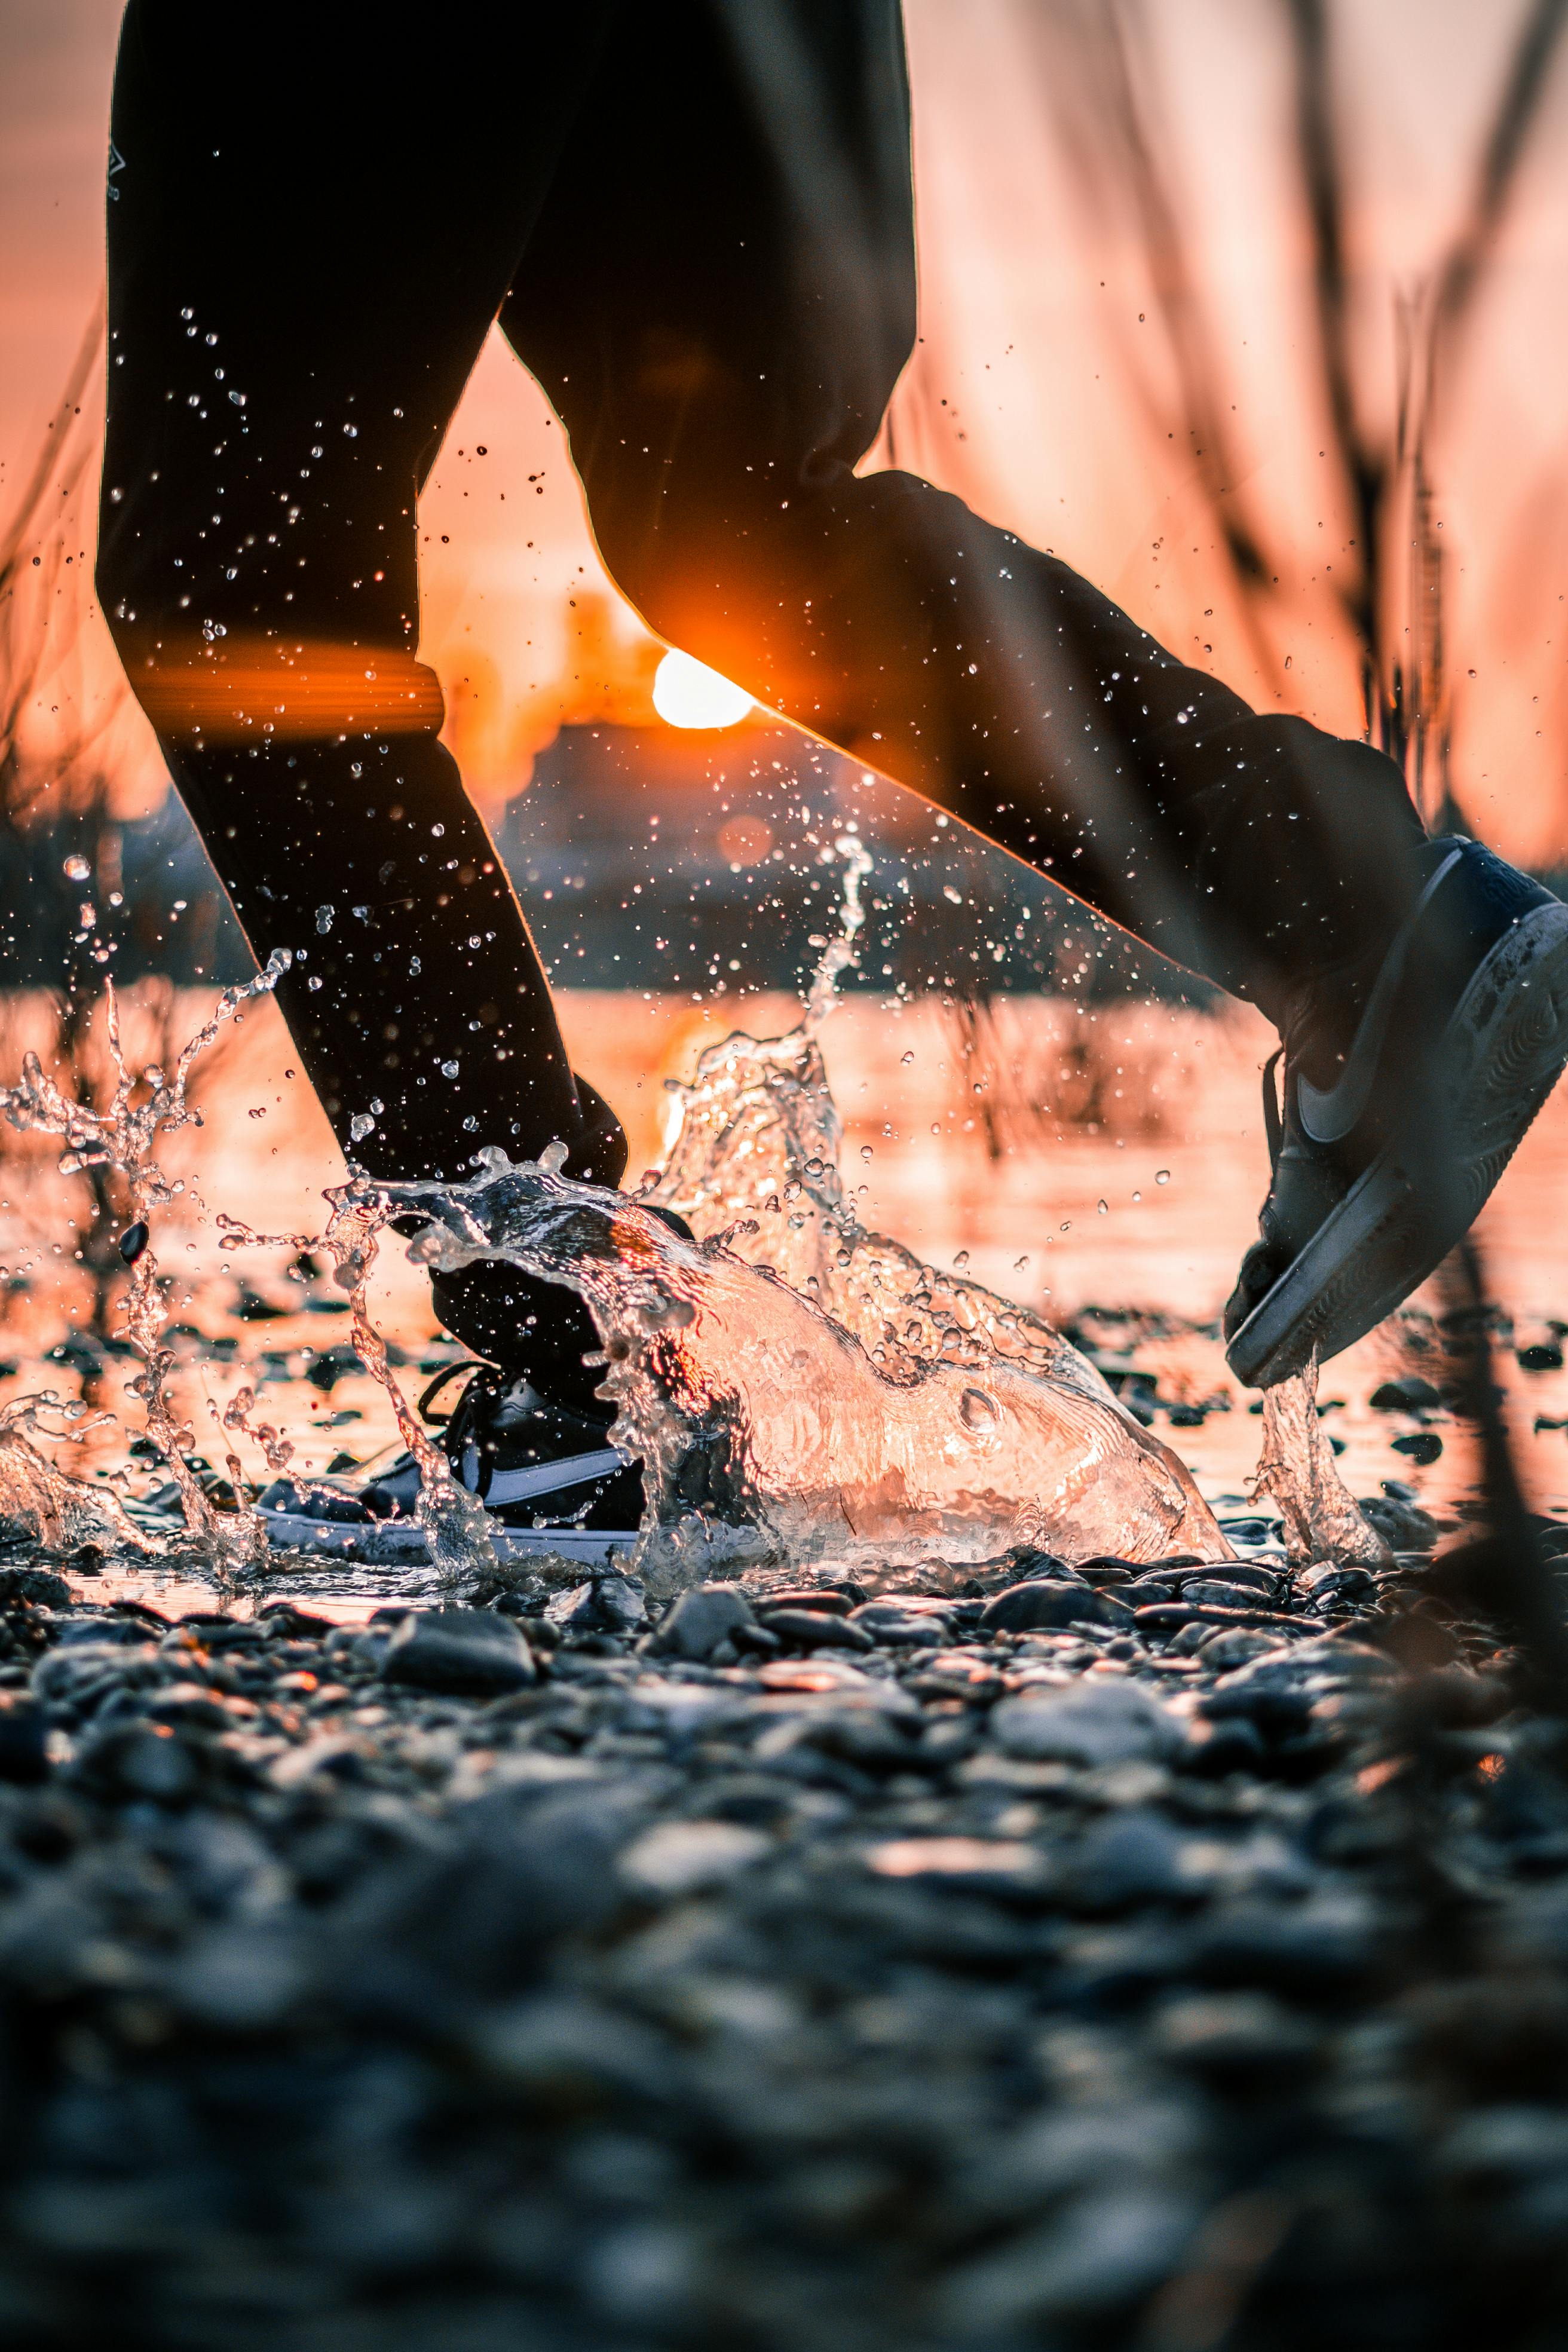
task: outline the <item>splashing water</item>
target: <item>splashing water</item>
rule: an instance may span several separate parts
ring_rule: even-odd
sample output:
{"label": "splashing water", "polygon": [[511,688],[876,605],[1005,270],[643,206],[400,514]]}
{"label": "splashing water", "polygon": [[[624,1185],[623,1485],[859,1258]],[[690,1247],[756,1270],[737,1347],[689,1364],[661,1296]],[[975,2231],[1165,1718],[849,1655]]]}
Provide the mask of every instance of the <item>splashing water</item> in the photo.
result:
{"label": "splashing water", "polygon": [[1392,1555],[1382,1536],[1373,1528],[1342,1481],[1316,1407],[1318,1364],[1315,1351],[1301,1371],[1263,1391],[1263,1449],[1251,1487],[1255,1497],[1268,1495],[1280,1507],[1289,1556],[1293,1563],[1325,1560],[1366,1567],[1389,1564]]}
{"label": "splashing water", "polygon": [[[125,1062],[114,983],[106,984],[108,1044],[116,1076],[112,1096],[103,1109],[68,1098],[44,1071],[35,1052],[25,1055],[20,1085],[0,1090],[0,1109],[15,1128],[60,1136],[68,1148],[58,1165],[64,1176],[99,1166],[119,1172],[128,1188],[130,1223],[146,1223],[184,1188],[166,1180],[153,1153],[159,1136],[202,1124],[201,1112],[186,1099],[192,1067],[244,1002],[272,991],[293,961],[288,950],[278,950],[252,982],[225,990],[207,1022],[181,1050],[172,1075],[154,1066],[133,1073]],[[265,1561],[268,1545],[260,1517],[252,1507],[218,1515],[184,1457],[194,1444],[194,1431],[180,1423],[167,1387],[174,1356],[161,1342],[167,1314],[158,1280],[158,1260],[149,1243],[133,1261],[123,1307],[123,1333],[142,1360],[142,1370],[129,1385],[142,1402],[146,1433],[177,1486],[188,1536],[224,1591]],[[27,1444],[25,1428],[37,1426],[16,1406],[16,1424],[3,1423],[16,1475],[34,1478],[43,1458]],[[147,1545],[128,1524],[125,1539]]]}
{"label": "splashing water", "polygon": [[[371,1318],[366,1292],[389,1212],[380,1190],[352,1175],[348,1184],[326,1192],[331,1215],[324,1234],[262,1234],[226,1213],[218,1216],[222,1249],[268,1247],[325,1251],[332,1259],[334,1282],[346,1293],[351,1312],[350,1335],[354,1352],[388,1397],[404,1444],[418,1463],[420,1476],[415,1512],[442,1585],[454,1586],[477,1572],[493,1571],[496,1564],[489,1518],[479,1500],[454,1478],[444,1453],[433,1445],[392,1371],[386,1345]],[[225,1414],[225,1425],[240,1427],[264,1445],[269,1467],[281,1471],[292,1458],[293,1447],[264,1425],[253,1426],[247,1418],[249,1391],[241,1391]]]}
{"label": "splashing water", "polygon": [[665,1590],[723,1564],[840,1560],[874,1578],[911,1552],[972,1562],[1026,1543],[1076,1560],[1108,1552],[1143,1561],[1183,1550],[1224,1559],[1230,1549],[1181,1462],[1121,1406],[1096,1370],[1041,1319],[972,1282],[930,1269],[897,1243],[864,1231],[847,1202],[838,1167],[840,1129],[816,1039],[839,975],[855,961],[866,850],[847,838],[844,928],[824,955],[801,1025],[781,1039],[733,1036],[703,1055],[692,1084],[675,1089],[680,1124],[652,1202],[681,1211],[700,1237],[693,1246],[634,1199],[563,1177],[556,1146],[535,1165],[484,1150],[473,1182],[351,1186],[348,1197],[374,1222],[416,1212],[427,1221],[409,1255],[446,1268],[496,1255],[578,1291],[603,1333],[607,1369],[602,1391],[618,1406],[614,1442],[643,1464],[648,1500],[637,1565]]}
{"label": "splashing water", "polygon": [[[112,1417],[106,1414],[89,1414],[86,1406],[45,1392],[15,1400],[0,1410],[0,1515],[25,1527],[37,1543],[53,1550],[68,1551],[86,1542],[107,1542],[145,1550],[149,1540],[128,1517],[115,1495],[102,1487],[71,1477],[31,1443],[34,1435],[43,1435],[52,1443],[81,1444],[91,1431]],[[48,1428],[46,1415],[61,1425]]]}

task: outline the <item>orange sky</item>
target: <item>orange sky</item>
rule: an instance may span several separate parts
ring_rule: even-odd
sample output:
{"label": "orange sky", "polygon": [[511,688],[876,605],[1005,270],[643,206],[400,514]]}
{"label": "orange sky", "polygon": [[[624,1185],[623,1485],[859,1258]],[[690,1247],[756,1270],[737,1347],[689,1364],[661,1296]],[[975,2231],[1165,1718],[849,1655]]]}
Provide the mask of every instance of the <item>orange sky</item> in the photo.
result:
{"label": "orange sky", "polygon": [[[1171,645],[1261,699],[1268,688],[1220,562],[1191,454],[1152,421],[1172,383],[1157,297],[1117,191],[1089,200],[1067,165],[1077,97],[1058,38],[1067,0],[909,0],[921,246],[923,342],[894,404],[898,457],[1080,567]],[[1288,170],[1279,9],[1266,0],[1163,0],[1148,8],[1143,96],[1191,235],[1237,461],[1233,492],[1260,530],[1282,585],[1268,624],[1280,696],[1326,724],[1358,725],[1354,664],[1331,595],[1348,525],[1314,398],[1301,234]],[[1568,283],[1568,59],[1560,59],[1496,278],[1455,381],[1437,453],[1459,792],[1479,829],[1521,855],[1568,854],[1568,709],[1560,646],[1568,568],[1568,442],[1562,413],[1563,287]],[[426,500],[425,648],[440,671],[471,782],[480,796],[506,794],[562,716],[644,715],[651,649],[597,567],[558,428],[529,380],[493,336],[470,383]],[[7,0],[0,12],[0,513],[25,471],[101,283],[100,169],[118,0]],[[1337,16],[1341,89],[1353,156],[1360,373],[1374,419],[1392,401],[1394,294],[1428,276],[1458,210],[1521,8],[1512,0],[1348,0]],[[128,724],[119,739],[129,782],[144,793],[158,776],[147,740]],[[100,639],[84,691],[109,674]]]}

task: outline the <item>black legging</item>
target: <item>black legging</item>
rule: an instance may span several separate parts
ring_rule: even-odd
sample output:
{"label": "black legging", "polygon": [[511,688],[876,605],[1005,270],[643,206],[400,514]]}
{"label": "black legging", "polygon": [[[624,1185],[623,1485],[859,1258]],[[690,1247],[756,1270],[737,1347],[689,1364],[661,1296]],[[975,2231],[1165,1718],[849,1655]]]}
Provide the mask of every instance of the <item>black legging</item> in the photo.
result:
{"label": "black legging", "polygon": [[[130,0],[115,87],[110,166],[109,414],[98,587],[130,676],[254,950],[305,950],[278,995],[306,1070],[346,1149],[378,1174],[456,1173],[480,1142],[531,1156],[558,1136],[574,1171],[617,1181],[626,1149],[613,1114],[573,1076],[522,913],[444,749],[437,684],[416,658],[416,499],[487,331],[496,318],[563,419],[606,567],[649,624],[795,721],[920,792],[1159,949],[1279,1014],[1303,978],[1374,945],[1404,911],[1419,824],[1393,764],[1293,719],[1254,716],[1228,688],[1177,662],[1080,577],[904,472],[855,478],[915,334],[915,271],[907,95],[899,0],[573,0],[570,7],[276,0],[261,10]],[[586,1325],[560,1290],[499,1291],[484,1275],[439,1301],[461,1336],[570,1385]],[[519,1298],[540,1329],[518,1345]]]}

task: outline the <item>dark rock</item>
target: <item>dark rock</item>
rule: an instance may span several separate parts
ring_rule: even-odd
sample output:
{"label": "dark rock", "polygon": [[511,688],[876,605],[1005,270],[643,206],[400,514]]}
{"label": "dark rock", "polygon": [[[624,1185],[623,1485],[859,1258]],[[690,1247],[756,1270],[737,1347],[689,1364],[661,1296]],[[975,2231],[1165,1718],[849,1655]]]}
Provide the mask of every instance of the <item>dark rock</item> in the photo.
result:
{"label": "dark rock", "polygon": [[[1222,1578],[1199,1577],[1184,1580],[1182,1588],[1182,1600],[1198,1604],[1221,1608],[1255,1610],[1259,1597],[1259,1583],[1249,1579],[1247,1582]],[[1259,1580],[1267,1586],[1272,1580]],[[1272,1598],[1270,1591],[1265,1597]]]}
{"label": "dark rock", "polygon": [[646,1616],[644,1598],[640,1585],[620,1574],[599,1577],[555,1596],[545,1605],[544,1620],[563,1633],[627,1633],[642,1626]]}
{"label": "dark rock", "polygon": [[529,1685],[536,1680],[535,1662],[514,1620],[483,1610],[444,1608],[410,1614],[394,1630],[380,1667],[386,1681],[426,1689],[490,1696]]}
{"label": "dark rock", "polygon": [[1370,1404],[1374,1410],[1411,1412],[1439,1407],[1442,1401],[1438,1391],[1432,1382],[1420,1376],[1409,1375],[1384,1381],[1374,1390],[1370,1399]]}
{"label": "dark rock", "polygon": [[754,1613],[746,1594],[734,1585],[714,1584],[696,1587],[679,1595],[658,1626],[651,1645],[656,1654],[671,1654],[692,1661],[706,1661],[721,1642],[756,1625]]}
{"label": "dark rock", "polygon": [[809,1649],[837,1647],[867,1652],[873,1646],[869,1633],[859,1623],[816,1610],[764,1608],[760,1616],[763,1627],[789,1645]]}
{"label": "dark rock", "polygon": [[1060,1629],[1077,1622],[1128,1627],[1133,1622],[1133,1612],[1116,1599],[1084,1584],[1056,1577],[1029,1579],[1008,1588],[987,1602],[981,1614],[982,1627],[996,1632]]}
{"label": "dark rock", "polygon": [[1109,1678],[1077,1683],[1065,1690],[1019,1696],[998,1703],[990,1718],[991,1735],[1006,1754],[1031,1760],[1061,1760],[1088,1768],[1135,1760],[1164,1760],[1179,1751],[1184,1735],[1178,1722],[1161,1703],[1131,1679]]}
{"label": "dark rock", "polygon": [[786,1609],[809,1609],[847,1617],[857,1605],[848,1593],[826,1587],[807,1587],[781,1590],[759,1596],[758,1607],[766,1612]]}
{"label": "dark rock", "polygon": [[1201,1715],[1190,1719],[1186,1748],[1178,1759],[1184,1769],[1204,1777],[1217,1778],[1239,1771],[1258,1771],[1266,1762],[1268,1748],[1259,1727],[1250,1716],[1241,1715],[1212,1720]]}
{"label": "dark rock", "polygon": [[199,1767],[188,1746],[171,1730],[136,1723],[115,1726],[89,1742],[77,1759],[71,1777],[83,1786],[123,1801],[142,1800],[160,1805],[179,1806],[189,1802],[196,1794],[201,1777]]}
{"label": "dark rock", "polygon": [[1443,1440],[1435,1431],[1425,1430],[1398,1436],[1392,1441],[1393,1450],[1398,1451],[1421,1465],[1428,1465],[1439,1458],[1443,1452]]}
{"label": "dark rock", "polygon": [[1068,1570],[1068,1563],[1054,1555],[1029,1546],[1017,1546],[1008,1554],[1006,1564],[1014,1572],[1015,1580],[1031,1580],[1060,1575]]}
{"label": "dark rock", "polygon": [[[69,1586],[63,1578],[51,1572],[35,1568],[0,1567],[0,1609],[25,1603],[54,1609],[68,1609],[72,1598]],[[2,1523],[6,1527],[16,1524],[9,1521]]]}
{"label": "dark rock", "polygon": [[0,1699],[0,1780],[15,1784],[33,1784],[47,1779],[49,1769],[47,1750],[48,1721],[46,1710],[29,1699],[10,1694]]}
{"label": "dark rock", "polygon": [[[1440,1523],[1411,1499],[1386,1492],[1384,1496],[1359,1497],[1360,1509],[1372,1526],[1394,1551],[1424,1552],[1433,1550],[1443,1530]],[[1389,1481],[1390,1488],[1401,1482]]]}
{"label": "dark rock", "polygon": [[1163,1816],[1149,1809],[1113,1811],[1096,1823],[1081,1841],[1066,1874],[1069,1898],[1080,1909],[1110,1912],[1145,1902],[1164,1902],[1191,1895],[1194,1892],[1183,1869],[1183,1841]]}
{"label": "dark rock", "polygon": [[876,1642],[895,1645],[915,1646],[936,1643],[951,1638],[954,1624],[949,1611],[912,1611],[893,1601],[871,1601],[856,1610],[851,1620]]}
{"label": "dark rock", "polygon": [[1309,2021],[1285,2009],[1267,1994],[1237,1992],[1229,1995],[1186,1996],[1168,2003],[1152,2021],[1152,2041],[1167,2062],[1192,2069],[1210,2081],[1238,2089],[1274,2086],[1313,2067],[1318,2054],[1321,2036]]}

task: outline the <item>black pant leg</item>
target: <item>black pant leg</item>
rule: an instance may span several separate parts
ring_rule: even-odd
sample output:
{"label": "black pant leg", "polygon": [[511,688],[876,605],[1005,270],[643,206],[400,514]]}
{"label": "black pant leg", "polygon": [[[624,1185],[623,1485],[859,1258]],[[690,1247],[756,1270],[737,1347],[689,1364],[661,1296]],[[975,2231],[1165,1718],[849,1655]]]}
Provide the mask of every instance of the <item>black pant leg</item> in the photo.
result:
{"label": "black pant leg", "polygon": [[[132,681],[258,960],[287,946],[298,959],[277,994],[303,1064],[349,1156],[388,1177],[454,1174],[487,1141],[525,1157],[561,1138],[576,1172],[617,1181],[626,1144],[607,1107],[574,1083],[540,965],[513,892],[437,731],[444,715],[435,677],[417,661],[416,496],[521,247],[599,49],[603,8],[447,9],[438,24],[408,4],[216,11],[183,0],[132,0],[123,26],[112,120],[108,425],[98,586]],[[518,1318],[535,1317],[574,1368],[593,1329],[570,1293],[479,1275],[443,1285],[443,1317],[475,1344],[518,1353]]]}
{"label": "black pant leg", "polygon": [[914,237],[898,0],[685,0],[668,10],[626,13],[502,311],[502,325],[567,422],[600,547],[616,579],[658,632],[733,677],[762,701],[929,797],[1142,939],[1278,1013],[1303,976],[1359,953],[1397,921],[1408,902],[1420,824],[1393,763],[1294,719],[1255,715],[1229,688],[1178,661],[1073,571],[907,473],[856,478],[915,332]]}

